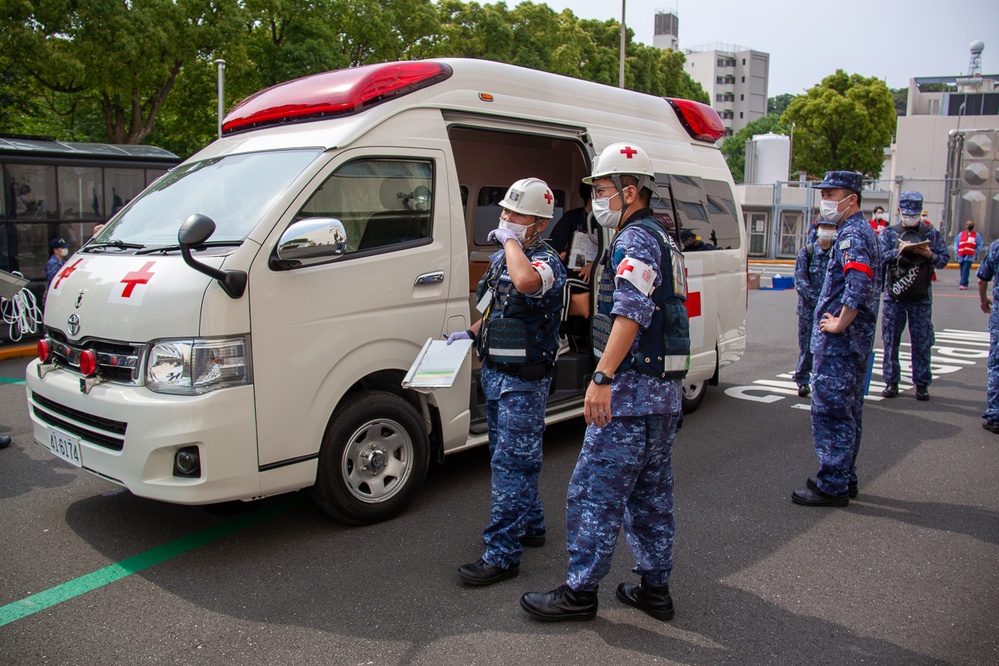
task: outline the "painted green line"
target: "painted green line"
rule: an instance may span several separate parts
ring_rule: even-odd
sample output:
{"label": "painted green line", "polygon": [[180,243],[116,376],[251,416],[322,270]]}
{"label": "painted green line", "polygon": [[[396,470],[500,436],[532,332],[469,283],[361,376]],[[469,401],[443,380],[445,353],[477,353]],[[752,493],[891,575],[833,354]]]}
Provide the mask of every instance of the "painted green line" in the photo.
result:
{"label": "painted green line", "polygon": [[25,384],[25,379],[20,379],[6,378],[0,377],[0,383],[19,384]]}
{"label": "painted green line", "polygon": [[0,627],[89,592],[140,571],[285,513],[303,504],[305,500],[299,495],[293,495],[269,505],[221,524],[181,538],[22,599],[0,607]]}

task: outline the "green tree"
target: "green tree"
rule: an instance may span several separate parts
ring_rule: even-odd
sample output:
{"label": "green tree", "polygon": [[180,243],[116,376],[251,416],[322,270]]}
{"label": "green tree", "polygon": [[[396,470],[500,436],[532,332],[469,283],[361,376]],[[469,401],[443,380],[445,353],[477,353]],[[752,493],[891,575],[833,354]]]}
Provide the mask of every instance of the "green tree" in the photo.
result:
{"label": "green tree", "polygon": [[785,93],[774,97],[768,98],[768,114],[774,114],[781,115],[795,98],[796,95]]}
{"label": "green tree", "polygon": [[722,143],[721,150],[736,182],[743,182],[745,178],[745,152],[746,142],[756,135],[770,133],[787,134],[786,129],[781,123],[781,117],[777,114],[770,114],[752,121]]}
{"label": "green tree", "polygon": [[21,71],[46,94],[51,95],[51,106],[57,114],[61,96],[66,96],[65,108],[73,111],[91,104],[97,109],[106,140],[116,143],[140,143],[151,131],[157,115],[185,65],[213,51],[233,37],[239,25],[237,18],[241,12],[237,0],[132,0],[126,3],[115,0],[2,0],[0,18],[6,56],[16,53]]}
{"label": "green tree", "polygon": [[883,81],[837,70],[835,74],[828,76],[819,84],[793,100],[781,117],[784,126],[794,126],[793,170],[803,170],[813,176],[818,176],[828,170],[854,170],[874,178],[880,174],[883,163],[883,149],[888,146],[896,125],[895,109],[890,91]]}

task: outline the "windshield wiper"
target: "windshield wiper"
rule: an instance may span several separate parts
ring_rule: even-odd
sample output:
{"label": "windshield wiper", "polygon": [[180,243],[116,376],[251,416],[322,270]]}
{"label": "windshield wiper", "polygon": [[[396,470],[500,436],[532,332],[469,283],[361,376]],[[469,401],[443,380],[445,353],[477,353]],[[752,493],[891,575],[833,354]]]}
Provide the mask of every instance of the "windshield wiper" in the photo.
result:
{"label": "windshield wiper", "polygon": [[[180,245],[168,245],[141,249],[134,254],[138,255],[147,254],[158,252],[163,252],[180,251]],[[222,241],[209,241],[204,243],[201,247],[214,247],[237,246],[242,245],[243,241],[239,240],[224,240]]]}
{"label": "windshield wiper", "polygon": [[140,250],[145,248],[145,245],[126,242],[117,239],[106,242],[98,243],[89,243],[85,245],[83,249],[102,249],[108,247],[114,247],[120,249],[133,249]]}

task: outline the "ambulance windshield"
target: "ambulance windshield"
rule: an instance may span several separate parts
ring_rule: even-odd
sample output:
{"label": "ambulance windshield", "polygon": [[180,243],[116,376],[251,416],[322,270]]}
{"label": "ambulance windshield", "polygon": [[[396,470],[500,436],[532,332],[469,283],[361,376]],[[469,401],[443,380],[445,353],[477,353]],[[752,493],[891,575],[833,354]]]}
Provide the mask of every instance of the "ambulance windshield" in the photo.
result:
{"label": "ambulance windshield", "polygon": [[123,212],[109,223],[96,240],[112,247],[150,247],[176,245],[179,227],[190,215],[196,213],[210,217],[217,225],[209,243],[240,243],[305,168],[322,152],[318,149],[299,149],[223,156],[179,165],[150,186],[124,208]]}

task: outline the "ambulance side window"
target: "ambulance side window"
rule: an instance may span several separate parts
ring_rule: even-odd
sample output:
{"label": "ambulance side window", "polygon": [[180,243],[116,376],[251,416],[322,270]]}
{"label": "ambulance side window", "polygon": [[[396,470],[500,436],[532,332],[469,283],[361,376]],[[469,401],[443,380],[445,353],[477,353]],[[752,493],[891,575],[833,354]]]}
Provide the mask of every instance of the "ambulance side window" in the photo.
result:
{"label": "ambulance side window", "polygon": [[704,251],[720,249],[738,249],[740,245],[739,224],[731,189],[726,182],[679,175],[671,175],[670,179],[676,210],[680,220],[681,236],[684,252]]}
{"label": "ambulance side window", "polygon": [[312,218],[332,218],[341,222],[346,239],[341,254],[345,255],[372,250],[380,251],[393,250],[429,243],[431,239],[431,224],[433,209],[433,165],[431,161],[378,158],[353,160],[336,170],[312,196],[296,216],[295,222]]}

